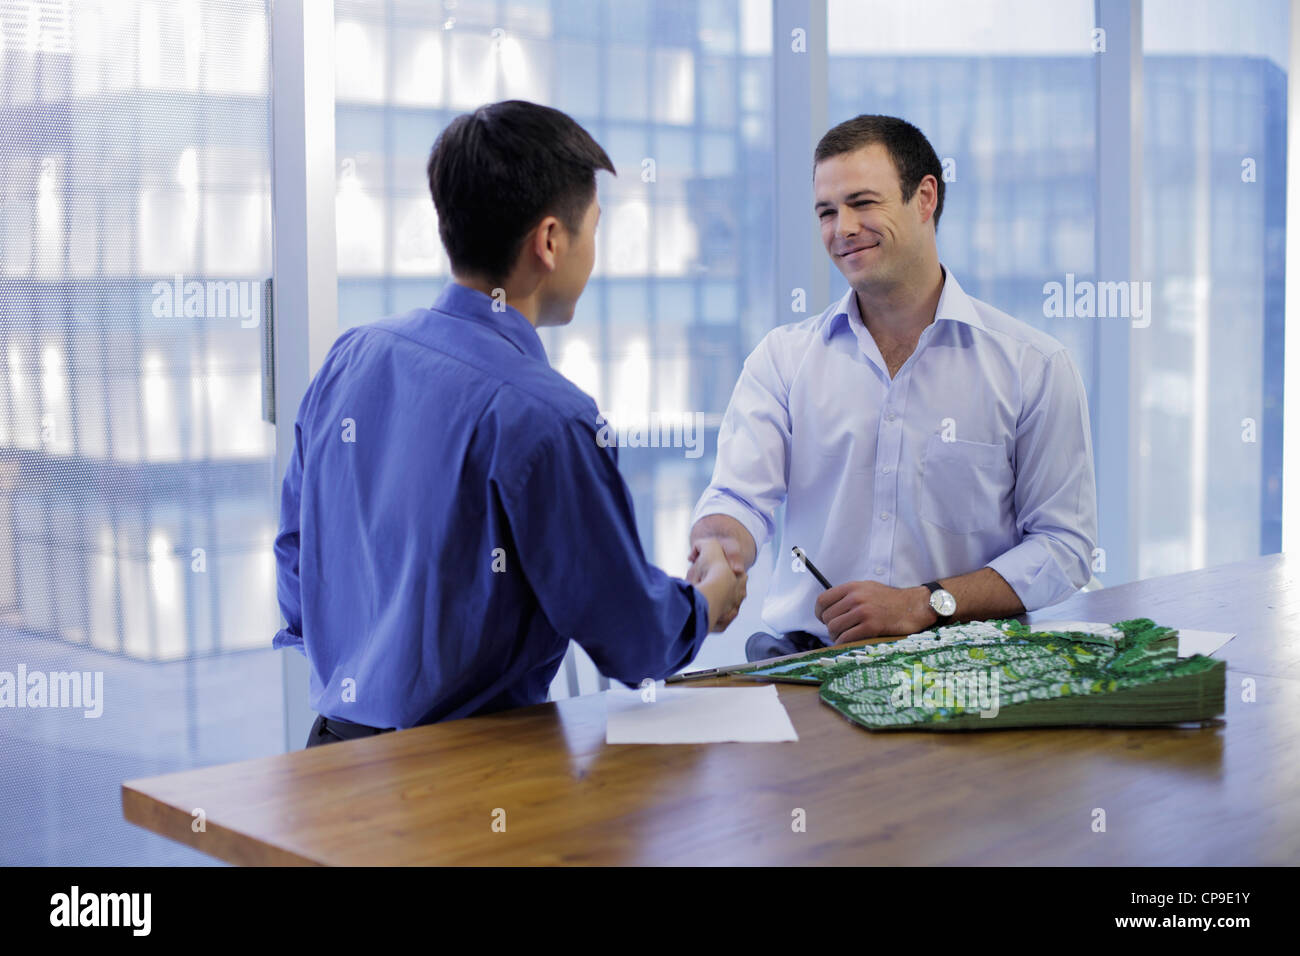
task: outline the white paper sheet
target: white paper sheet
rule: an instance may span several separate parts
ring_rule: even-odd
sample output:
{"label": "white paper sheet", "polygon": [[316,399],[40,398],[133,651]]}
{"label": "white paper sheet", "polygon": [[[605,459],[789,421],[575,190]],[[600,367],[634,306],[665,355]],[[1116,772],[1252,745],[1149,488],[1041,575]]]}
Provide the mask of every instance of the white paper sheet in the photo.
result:
{"label": "white paper sheet", "polygon": [[658,684],[654,689],[654,701],[645,701],[642,690],[617,688],[607,691],[607,725],[606,742],[610,744],[690,744],[697,743],[798,741],[797,735],[773,684],[750,688],[669,688]]}
{"label": "white paper sheet", "polygon": [[[1199,654],[1209,656],[1235,637],[1236,633],[1196,630],[1179,628],[1179,657],[1187,657]],[[1111,625],[1092,622],[1062,621],[1049,621],[1047,622],[1032,622],[1032,627],[1044,630],[1076,630],[1088,632],[1102,628],[1110,629]]]}
{"label": "white paper sheet", "polygon": [[1179,628],[1179,657],[1186,657],[1198,654],[1209,656],[1235,637],[1235,633],[1195,630]]}

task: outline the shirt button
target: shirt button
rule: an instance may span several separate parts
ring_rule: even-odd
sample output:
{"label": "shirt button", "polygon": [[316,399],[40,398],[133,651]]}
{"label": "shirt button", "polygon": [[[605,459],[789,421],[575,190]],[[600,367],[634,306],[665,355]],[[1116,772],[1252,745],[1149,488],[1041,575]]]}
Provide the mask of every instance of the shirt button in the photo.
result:
{"label": "shirt button", "polygon": [[886,475],[890,474],[892,469],[888,466],[886,466],[882,469],[882,473]]}
{"label": "shirt button", "polygon": [[889,412],[886,416],[887,421],[892,422],[896,419],[895,413]]}
{"label": "shirt button", "polygon": [[889,513],[885,511],[882,511],[879,516],[881,520],[887,520],[889,516]]}
{"label": "shirt button", "polygon": [[882,566],[877,566],[875,569],[875,573],[878,575],[883,575],[886,569]]}

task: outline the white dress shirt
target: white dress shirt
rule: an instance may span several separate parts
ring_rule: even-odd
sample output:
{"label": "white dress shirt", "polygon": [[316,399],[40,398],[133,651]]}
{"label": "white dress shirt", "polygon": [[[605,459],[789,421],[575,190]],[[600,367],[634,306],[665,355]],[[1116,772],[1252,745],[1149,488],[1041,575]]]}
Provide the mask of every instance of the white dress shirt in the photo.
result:
{"label": "white dress shirt", "polygon": [[722,422],[713,480],[696,506],[693,521],[710,514],[728,514],[749,530],[759,549],[774,536],[778,508],[786,506],[776,567],[763,608],[764,623],[778,633],[802,629],[830,642],[827,628],[814,614],[821,586],[789,553],[797,545],[833,585],[867,579],[903,589],[992,566],[1031,610],[1061,601],[1088,582],[1097,531],[1096,493],[1087,399],[1081,377],[1066,348],[1053,338],[966,294],[947,268],[935,318],[892,380],[874,338],[862,322],[853,290],[817,317],[774,328],[747,359]]}

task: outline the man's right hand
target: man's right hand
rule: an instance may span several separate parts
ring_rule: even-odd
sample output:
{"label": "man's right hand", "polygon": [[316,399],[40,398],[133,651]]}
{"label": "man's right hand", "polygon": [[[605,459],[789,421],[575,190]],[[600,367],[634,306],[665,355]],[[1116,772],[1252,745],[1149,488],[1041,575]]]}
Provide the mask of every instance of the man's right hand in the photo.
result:
{"label": "man's right hand", "polygon": [[685,579],[706,595],[708,606],[710,632],[721,632],[733,621],[746,595],[747,574],[742,563],[738,572],[719,539],[705,539],[693,548],[691,556],[692,563]]}
{"label": "man's right hand", "polygon": [[688,561],[696,562],[702,543],[714,539],[720,543],[730,565],[737,574],[743,573],[755,562],[757,549],[753,538],[746,528],[730,516],[715,514],[706,516],[697,521],[691,532],[692,549]]}

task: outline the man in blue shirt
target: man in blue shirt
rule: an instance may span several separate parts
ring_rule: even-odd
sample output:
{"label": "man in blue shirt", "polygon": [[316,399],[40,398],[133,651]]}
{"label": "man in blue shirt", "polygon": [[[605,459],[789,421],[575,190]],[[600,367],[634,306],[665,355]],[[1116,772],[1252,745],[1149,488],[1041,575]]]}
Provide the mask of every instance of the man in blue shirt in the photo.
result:
{"label": "man in blue shirt", "polygon": [[280,530],[276,540],[279,601],[286,623],[272,644],[299,649],[310,661],[311,702],[319,714],[307,746],[542,702],[572,638],[605,674],[631,685],[668,676],[692,661],[708,632],[726,627],[744,596],[745,575],[730,568],[718,544],[693,565],[690,582],[672,578],[645,561],[628,492],[617,469],[616,448],[597,440],[598,411],[594,401],[549,366],[536,327],[568,323],[593,266],[597,217],[595,171],[615,171],[605,151],[565,114],[535,104],[509,100],[457,117],[437,139],[428,164],[429,183],[454,278],[429,307],[341,333],[305,393],[295,424],[295,448],[283,483]]}
{"label": "man in blue shirt", "polygon": [[[820,316],[773,329],[748,358],[721,426],[714,478],[696,507],[693,543],[720,543],[737,570],[752,566],[758,548],[775,536],[777,508],[785,504],[783,536],[762,619],[776,634],[756,633],[745,648],[750,660],[874,636],[908,634],[956,620],[1006,617],[1061,601],[1088,582],[1097,534],[1097,507],[1087,399],[1078,371],[1061,342],[968,295],[938,257],[935,232],[944,201],[943,170],[931,145],[917,128],[894,117],[864,115],[840,124],[821,138],[814,156],[814,201],[825,249],[852,288]],[[799,546],[833,586],[826,590],[789,550]]]}

